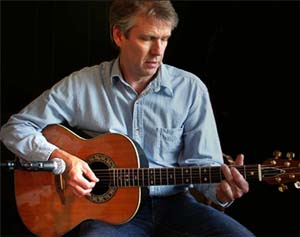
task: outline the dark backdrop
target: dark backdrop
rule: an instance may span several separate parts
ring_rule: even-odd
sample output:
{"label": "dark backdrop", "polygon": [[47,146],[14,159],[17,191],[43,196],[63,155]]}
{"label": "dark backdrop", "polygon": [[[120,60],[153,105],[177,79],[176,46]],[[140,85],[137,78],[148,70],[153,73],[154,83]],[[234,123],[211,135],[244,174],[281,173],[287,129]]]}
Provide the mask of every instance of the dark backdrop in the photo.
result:
{"label": "dark backdrop", "polygon": [[[261,163],[272,156],[273,150],[292,151],[299,157],[299,1],[255,1],[251,2],[241,1],[202,2],[198,1],[175,1],[174,5],[180,17],[180,22],[171,39],[165,57],[165,62],[193,72],[202,79],[209,89],[215,113],[224,152],[233,156],[241,152],[245,154],[247,163]],[[83,2],[79,1],[51,2],[37,1],[1,1],[1,123],[6,122],[10,115],[18,111],[43,91],[68,74],[85,66],[93,65],[114,58],[117,52],[113,49],[110,42],[107,21],[107,2],[103,1]],[[228,208],[226,212],[247,226],[259,236],[281,236],[294,237],[299,236],[299,190],[294,189],[292,184],[288,184],[289,189],[282,193],[278,192],[277,187],[255,182],[251,187],[251,191]],[[17,213],[13,188],[13,172],[1,169],[1,236],[15,236],[22,237],[28,234]],[[14,159],[13,155],[2,145],[1,150],[1,160]]]}

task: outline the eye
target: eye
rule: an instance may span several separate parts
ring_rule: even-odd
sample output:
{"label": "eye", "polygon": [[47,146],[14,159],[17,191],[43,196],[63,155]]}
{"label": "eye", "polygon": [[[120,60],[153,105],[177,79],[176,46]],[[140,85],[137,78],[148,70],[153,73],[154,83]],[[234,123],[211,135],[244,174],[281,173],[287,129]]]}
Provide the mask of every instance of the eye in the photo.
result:
{"label": "eye", "polygon": [[169,39],[169,37],[163,37],[161,40],[165,42],[167,42]]}
{"label": "eye", "polygon": [[153,40],[153,37],[144,35],[139,37],[141,38],[140,39],[144,41],[149,41]]}

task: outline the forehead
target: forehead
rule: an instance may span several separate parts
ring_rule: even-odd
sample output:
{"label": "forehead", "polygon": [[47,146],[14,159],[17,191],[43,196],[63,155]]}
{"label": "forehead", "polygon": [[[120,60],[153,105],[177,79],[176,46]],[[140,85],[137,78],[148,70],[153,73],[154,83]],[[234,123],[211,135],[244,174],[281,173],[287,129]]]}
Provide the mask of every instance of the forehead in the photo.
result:
{"label": "forehead", "polygon": [[172,26],[171,22],[153,17],[143,16],[144,15],[139,15],[135,17],[134,25],[130,30],[136,33],[142,34],[167,35],[171,35],[172,27]]}

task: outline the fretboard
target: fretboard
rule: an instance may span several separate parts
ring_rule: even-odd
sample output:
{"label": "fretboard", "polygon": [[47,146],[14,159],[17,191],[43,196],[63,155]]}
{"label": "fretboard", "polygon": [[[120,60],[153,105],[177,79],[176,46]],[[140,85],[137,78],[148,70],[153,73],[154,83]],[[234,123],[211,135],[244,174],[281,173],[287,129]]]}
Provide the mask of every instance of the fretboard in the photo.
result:
{"label": "fretboard", "polygon": [[[94,170],[94,171],[101,181],[110,186],[123,187],[138,186],[145,187],[143,186],[166,185],[178,185],[201,184],[205,184],[218,183],[224,179],[220,166],[201,167],[197,166],[193,166],[191,167],[161,168],[117,168],[98,170]],[[266,167],[259,165],[251,165],[245,166],[236,166],[240,173],[248,180],[257,180],[261,181],[263,177],[272,177],[282,173],[283,170],[273,167]]]}

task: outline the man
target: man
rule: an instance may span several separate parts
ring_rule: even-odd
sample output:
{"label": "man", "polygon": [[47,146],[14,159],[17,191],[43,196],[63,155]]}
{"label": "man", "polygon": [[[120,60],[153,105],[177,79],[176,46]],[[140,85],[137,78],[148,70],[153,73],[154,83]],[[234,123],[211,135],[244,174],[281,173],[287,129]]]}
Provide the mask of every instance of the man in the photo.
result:
{"label": "man", "polygon": [[[89,195],[99,180],[85,161],[48,142],[41,132],[47,125],[65,123],[77,128],[92,136],[105,132],[115,132],[125,134],[137,142],[142,148],[151,167],[159,168],[196,165],[203,166],[222,165],[222,153],[212,109],[207,89],[198,77],[193,74],[163,63],[163,56],[173,29],[177,26],[178,17],[170,1],[138,0],[117,0],[112,3],[110,10],[111,35],[114,43],[119,49],[119,57],[114,60],[80,70],[65,78],[48,90],[18,113],[12,116],[2,128],[0,136],[2,141],[8,148],[19,156],[31,160],[45,160],[59,157],[65,161],[67,168],[66,183],[78,197]],[[224,236],[245,237],[254,235],[240,224],[225,214],[198,202],[187,191],[187,186],[149,186],[149,192],[135,217],[127,223],[116,226],[92,220],[81,223],[80,236]],[[249,190],[248,183],[236,169],[223,165],[222,168],[225,179],[218,184],[194,184],[197,189],[214,202],[225,207],[230,205],[233,200],[240,197]],[[236,165],[243,165],[243,155],[236,158]]]}

